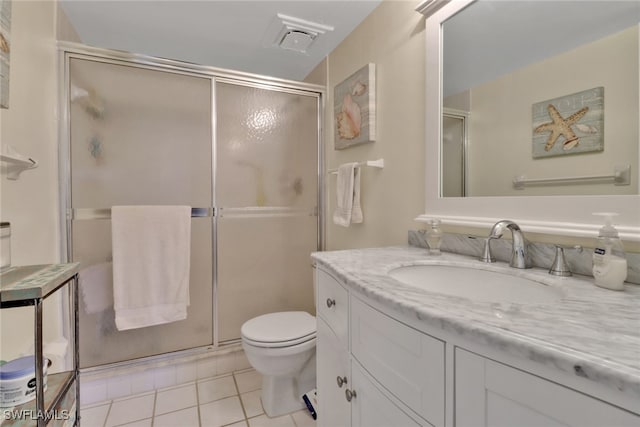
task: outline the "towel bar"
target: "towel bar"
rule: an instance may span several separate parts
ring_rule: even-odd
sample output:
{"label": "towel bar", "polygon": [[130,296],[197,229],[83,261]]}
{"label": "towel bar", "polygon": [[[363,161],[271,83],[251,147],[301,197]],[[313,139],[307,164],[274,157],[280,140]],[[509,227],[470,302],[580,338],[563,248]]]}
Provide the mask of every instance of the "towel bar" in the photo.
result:
{"label": "towel bar", "polygon": [[[375,160],[371,160],[357,163],[357,167],[367,166],[371,167],[380,168],[380,169],[384,168],[384,160],[382,157],[381,159]],[[331,169],[327,171],[327,173],[332,174],[337,174],[338,169]]]}
{"label": "towel bar", "polygon": [[[77,208],[75,209],[71,209],[67,211],[67,219],[72,220],[81,220],[104,219],[111,219],[111,209],[109,208],[96,209],[88,208]],[[192,208],[191,217],[210,217],[214,216],[214,208]]]}
{"label": "towel bar", "polygon": [[608,180],[612,181],[614,185],[630,185],[630,165],[625,165],[623,166],[616,166],[613,174],[607,175],[580,176],[568,177],[543,178],[541,179],[529,179],[522,176],[515,177],[513,180],[513,186],[517,189],[523,189],[525,185],[530,184],[544,185],[556,183],[567,183],[598,180],[601,181]]}

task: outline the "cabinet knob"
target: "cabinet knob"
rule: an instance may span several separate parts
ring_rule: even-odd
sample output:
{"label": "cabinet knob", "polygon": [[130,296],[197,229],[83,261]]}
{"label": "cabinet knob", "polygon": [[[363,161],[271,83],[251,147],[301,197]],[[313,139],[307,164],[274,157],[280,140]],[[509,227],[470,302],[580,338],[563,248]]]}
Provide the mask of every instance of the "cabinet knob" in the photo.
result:
{"label": "cabinet knob", "polygon": [[345,394],[346,400],[350,403],[352,399],[357,397],[356,392],[357,391],[353,390],[346,389]]}
{"label": "cabinet knob", "polygon": [[336,303],[335,299],[333,299],[327,298],[326,303],[327,307],[330,308],[336,304]]}
{"label": "cabinet knob", "polygon": [[340,389],[344,384],[347,384],[347,377],[342,377],[338,376],[337,379],[337,384]]}

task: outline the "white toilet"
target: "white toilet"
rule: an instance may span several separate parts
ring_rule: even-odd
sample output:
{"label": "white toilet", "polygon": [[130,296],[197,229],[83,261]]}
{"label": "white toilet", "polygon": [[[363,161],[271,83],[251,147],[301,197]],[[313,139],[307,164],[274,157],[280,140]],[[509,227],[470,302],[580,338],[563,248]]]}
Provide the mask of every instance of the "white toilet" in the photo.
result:
{"label": "white toilet", "polygon": [[252,319],[244,323],[241,329],[242,344],[249,363],[263,376],[262,393],[262,401],[265,412],[269,417],[273,417],[296,411],[305,407],[302,396],[316,387],[316,318],[308,313],[300,311],[291,311],[266,314]]}

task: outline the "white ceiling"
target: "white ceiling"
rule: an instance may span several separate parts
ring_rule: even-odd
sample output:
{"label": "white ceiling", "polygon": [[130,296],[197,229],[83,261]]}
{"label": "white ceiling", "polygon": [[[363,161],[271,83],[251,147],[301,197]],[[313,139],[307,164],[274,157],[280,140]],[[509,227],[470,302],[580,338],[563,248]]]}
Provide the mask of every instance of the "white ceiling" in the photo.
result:
{"label": "white ceiling", "polygon": [[[303,80],[382,0],[343,0],[323,1],[305,0],[273,1],[268,0],[248,1],[241,0],[229,1],[206,0],[61,0],[61,5],[84,43],[89,45],[178,60],[293,80]],[[282,26],[282,21],[276,17],[278,13],[334,27],[334,30],[319,36],[305,53],[299,53],[277,47],[274,43]]]}

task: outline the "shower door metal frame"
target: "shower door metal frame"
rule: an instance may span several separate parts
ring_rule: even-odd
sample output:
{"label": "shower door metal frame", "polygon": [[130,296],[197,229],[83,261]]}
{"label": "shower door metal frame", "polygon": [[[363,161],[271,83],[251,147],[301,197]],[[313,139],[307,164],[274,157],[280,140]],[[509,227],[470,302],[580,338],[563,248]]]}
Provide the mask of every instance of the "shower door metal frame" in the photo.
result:
{"label": "shower door metal frame", "polygon": [[[451,118],[459,120],[462,122],[462,133],[463,133],[461,145],[461,156],[460,160],[462,172],[461,180],[462,188],[462,197],[466,197],[468,190],[468,155],[469,133],[469,125],[470,113],[465,111],[446,107],[443,109],[442,118]],[[441,172],[444,168],[444,155],[441,154],[440,165]],[[441,196],[445,197],[443,193],[443,184],[441,183],[441,187],[439,191]],[[444,151],[441,147],[441,153]]]}
{"label": "shower door metal frame", "polygon": [[[217,237],[217,220],[222,213],[216,211],[217,119],[216,83],[221,82],[312,97],[316,97],[318,110],[317,119],[317,197],[315,213],[317,220],[317,250],[323,250],[325,241],[324,206],[324,136],[323,127],[326,90],[323,86],[213,67],[115,50],[98,48],[70,42],[58,42],[59,59],[58,63],[59,135],[59,179],[61,250],[63,262],[68,262],[72,257],[72,220],[76,217],[100,219],[109,217],[106,209],[79,209],[77,213],[72,209],[71,198],[71,174],[70,107],[69,96],[70,84],[69,61],[73,58],[118,65],[211,79],[211,145],[212,157],[211,162],[212,206],[205,207],[206,211],[197,210],[197,216],[212,216],[212,344],[188,349],[135,359],[135,363],[164,359],[171,354],[182,355],[200,352],[204,349],[219,348],[221,344],[218,339],[218,322]],[[283,208],[266,208],[272,210],[271,215],[298,215],[298,210]],[[82,369],[91,370],[120,366],[133,361],[121,361],[111,364]],[[249,216],[256,211],[246,207],[246,212]],[[223,343],[232,345],[236,340]]]}

